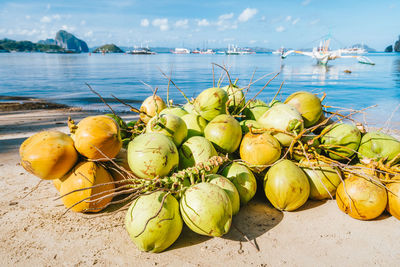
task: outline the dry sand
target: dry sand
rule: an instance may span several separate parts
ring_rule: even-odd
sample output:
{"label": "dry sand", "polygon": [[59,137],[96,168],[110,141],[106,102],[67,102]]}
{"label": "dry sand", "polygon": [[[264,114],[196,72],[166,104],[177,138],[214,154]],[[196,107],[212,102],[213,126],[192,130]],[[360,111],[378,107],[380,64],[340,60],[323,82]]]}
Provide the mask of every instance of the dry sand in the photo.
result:
{"label": "dry sand", "polygon": [[278,266],[368,266],[372,265],[389,266],[400,266],[400,222],[386,213],[372,221],[359,221],[351,218],[338,209],[335,201],[317,202],[308,201],[306,205],[296,212],[280,212],[272,208],[261,192],[234,218],[234,224],[252,240],[256,241],[260,249],[259,253],[234,227],[224,238],[210,238],[198,235],[185,228],[177,241],[165,252],[158,254],[140,252],[130,240],[123,226],[125,210],[108,211],[93,215],[78,214],[70,212],[61,217],[65,210],[60,200],[55,200],[58,194],[51,181],[42,181],[37,189],[28,194],[40,180],[27,172],[19,164],[18,148],[25,138],[42,129],[57,129],[67,132],[66,121],[69,112],[77,121],[88,114],[83,112],[51,111],[36,110],[27,112],[0,112],[0,213],[0,266],[85,266],[89,265],[110,266]]}

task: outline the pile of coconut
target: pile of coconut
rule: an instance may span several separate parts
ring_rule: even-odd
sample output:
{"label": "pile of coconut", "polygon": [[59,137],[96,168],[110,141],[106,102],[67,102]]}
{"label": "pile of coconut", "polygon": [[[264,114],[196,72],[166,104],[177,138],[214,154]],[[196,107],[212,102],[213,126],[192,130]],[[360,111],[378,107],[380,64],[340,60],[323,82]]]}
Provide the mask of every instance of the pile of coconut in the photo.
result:
{"label": "pile of coconut", "polygon": [[250,85],[240,89],[229,77],[229,84],[223,87],[218,84],[201,92],[194,100],[187,99],[186,105],[174,105],[168,98],[166,102],[157,94],[157,90],[143,102],[139,110],[129,107],[133,111],[138,112],[140,117],[137,121],[124,122],[111,108],[112,114],[86,117],[77,124],[69,119],[70,134],[54,131],[42,131],[28,138],[20,147],[21,164],[26,170],[42,179],[53,181],[67,210],[78,212],[98,212],[116,203],[130,205],[126,215],[125,226],[132,240],[141,251],[162,252],[178,239],[184,223],[197,234],[218,237],[229,232],[233,217],[252,199],[257,190],[264,192],[269,202],[279,211],[292,211],[298,209],[308,200],[336,199],[339,208],[352,217],[361,220],[370,220],[378,217],[385,210],[400,220],[400,142],[395,138],[380,131],[366,132],[364,125],[353,120],[354,111],[344,115],[322,104],[325,97],[304,91],[294,93],[282,102],[274,99],[267,104],[256,96],[246,101]]}

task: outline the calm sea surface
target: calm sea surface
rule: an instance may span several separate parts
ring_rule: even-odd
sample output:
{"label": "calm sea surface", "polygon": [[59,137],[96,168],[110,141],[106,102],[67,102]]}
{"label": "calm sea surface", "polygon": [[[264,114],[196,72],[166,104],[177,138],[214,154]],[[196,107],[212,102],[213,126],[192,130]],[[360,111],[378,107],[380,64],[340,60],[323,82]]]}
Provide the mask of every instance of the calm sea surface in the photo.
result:
{"label": "calm sea surface", "polygon": [[[195,97],[200,91],[213,85],[212,63],[225,64],[229,69],[232,80],[238,78],[238,85],[247,86],[255,69],[255,79],[268,73],[281,71],[279,75],[258,97],[265,101],[271,100],[283,80],[284,84],[279,98],[283,99],[294,91],[305,90],[319,93],[326,92],[327,97],[324,103],[329,105],[355,109],[361,109],[375,104],[379,106],[369,111],[369,116],[379,123],[387,120],[400,104],[400,54],[391,54],[375,53],[366,55],[376,63],[375,66],[360,64],[354,59],[340,59],[330,62],[327,67],[318,65],[310,58],[303,56],[290,56],[282,62],[278,56],[270,54],[244,55],[240,56],[210,55],[175,55],[171,54],[145,55],[110,54],[106,55],[92,54],[76,54],[72,55],[29,53],[0,54],[0,95],[37,97],[74,106],[81,106],[87,109],[105,109],[105,107],[94,94],[90,92],[85,83],[89,84],[111,103],[115,109],[122,111],[127,109],[111,99],[111,93],[139,108],[141,101],[151,94],[151,89],[142,83],[146,83],[152,87],[157,88],[160,95],[166,97],[168,80],[164,78],[159,69],[169,75],[172,70],[172,79],[185,93],[189,97]],[[185,98],[172,86],[169,98],[173,98],[175,103],[184,103]],[[254,96],[268,80],[270,76],[252,85],[249,96]],[[215,78],[219,77],[222,71],[215,66]],[[396,112],[392,119],[399,122],[400,112]],[[352,74],[346,74],[344,70],[351,70]],[[227,83],[226,77],[223,84]]]}

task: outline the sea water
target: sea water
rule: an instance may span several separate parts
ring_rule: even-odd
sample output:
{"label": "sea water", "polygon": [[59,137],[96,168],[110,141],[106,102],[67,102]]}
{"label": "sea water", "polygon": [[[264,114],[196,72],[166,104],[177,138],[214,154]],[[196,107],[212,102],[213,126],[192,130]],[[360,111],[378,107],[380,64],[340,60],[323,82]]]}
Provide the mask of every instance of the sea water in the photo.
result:
{"label": "sea water", "polygon": [[[327,66],[318,65],[313,59],[300,55],[290,56],[282,61],[279,56],[271,54],[262,54],[231,56],[221,55],[203,55],[191,54],[185,55],[163,54],[152,55],[100,54],[54,54],[32,53],[0,53],[0,96],[22,96],[46,99],[55,102],[88,109],[103,110],[108,109],[88,88],[86,83],[103,96],[116,111],[129,111],[129,107],[124,106],[114,99],[113,95],[131,105],[136,107],[157,88],[157,93],[166,99],[167,95],[168,81],[162,73],[171,77],[176,86],[189,98],[195,97],[203,90],[217,84],[224,71],[213,63],[225,66],[233,83],[238,78],[237,85],[244,87],[267,74],[269,75],[252,85],[247,95],[247,100],[258,93],[273,75],[280,73],[257,97],[267,102],[271,100],[283,81],[283,86],[277,98],[283,100],[293,92],[301,90],[308,91],[322,95],[326,93],[324,104],[349,109],[367,109],[367,119],[374,124],[381,125],[391,118],[391,124],[398,124],[400,112],[398,108],[400,104],[400,54],[390,53],[371,53],[367,55],[376,65],[359,64],[356,59],[339,59],[329,62]],[[176,87],[171,83],[169,87],[169,98],[177,104],[184,104],[186,100]],[[223,75],[222,86],[228,84],[228,78]],[[346,74],[345,69],[352,72]],[[367,108],[373,105],[378,107]]]}

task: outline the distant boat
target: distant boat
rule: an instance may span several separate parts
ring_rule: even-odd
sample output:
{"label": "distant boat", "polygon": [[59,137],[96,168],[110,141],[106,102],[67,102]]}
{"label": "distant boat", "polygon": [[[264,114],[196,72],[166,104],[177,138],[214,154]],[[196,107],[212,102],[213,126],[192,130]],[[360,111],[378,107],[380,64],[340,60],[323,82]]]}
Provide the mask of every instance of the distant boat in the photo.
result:
{"label": "distant boat", "polygon": [[191,51],[189,49],[183,48],[175,48],[175,50],[172,50],[171,53],[176,54],[190,54]]}
{"label": "distant boat", "polygon": [[215,54],[216,52],[211,49],[201,50],[198,49],[194,50],[190,53],[195,54]]}
{"label": "distant boat", "polygon": [[376,64],[371,60],[368,58],[364,56],[360,56],[358,57],[357,58],[359,63],[363,64],[374,65]]}
{"label": "distant boat", "polygon": [[126,52],[127,54],[140,55],[152,55],[156,54],[156,53],[150,50],[149,47],[134,47],[134,49]]}
{"label": "distant boat", "polygon": [[283,47],[280,48],[272,52],[272,54],[279,55],[283,55],[286,51],[287,50]]}
{"label": "distant boat", "polygon": [[228,46],[228,50],[226,51],[225,52],[226,55],[242,55],[251,54],[255,54],[255,52],[250,50],[251,49],[242,49],[237,47],[239,46],[229,45]]}
{"label": "distant boat", "polygon": [[330,39],[329,38],[320,42],[320,43],[318,47],[314,47],[312,52],[301,51],[295,50],[290,50],[281,55],[282,60],[283,59],[285,58],[289,55],[293,53],[305,55],[313,58],[316,59],[318,64],[325,65],[329,62],[327,61],[334,60],[340,58],[357,58],[359,63],[374,65],[374,64],[369,58],[362,56],[362,57],[358,55],[347,55],[350,53],[343,53],[343,49],[334,50],[330,50],[329,47],[330,43]]}

